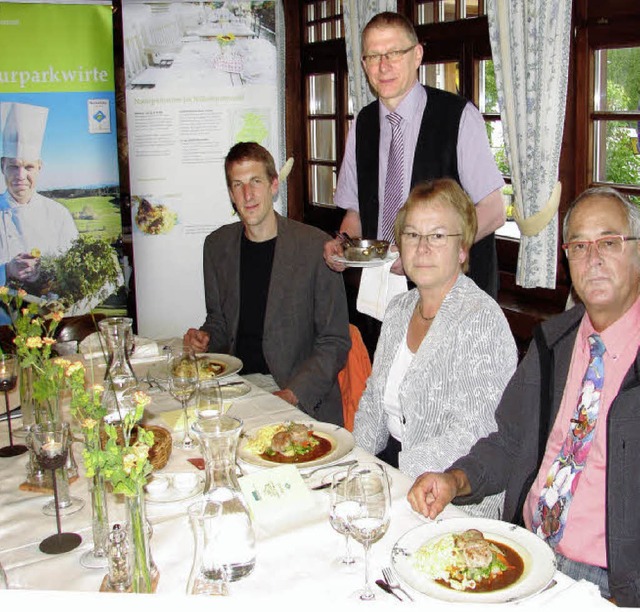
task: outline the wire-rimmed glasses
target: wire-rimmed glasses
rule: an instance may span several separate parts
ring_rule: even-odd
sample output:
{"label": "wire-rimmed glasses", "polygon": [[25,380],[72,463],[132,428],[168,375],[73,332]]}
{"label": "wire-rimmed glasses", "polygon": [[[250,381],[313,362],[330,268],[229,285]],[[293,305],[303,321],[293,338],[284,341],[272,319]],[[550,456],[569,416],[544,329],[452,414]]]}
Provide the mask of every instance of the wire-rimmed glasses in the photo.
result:
{"label": "wire-rimmed glasses", "polygon": [[586,258],[591,251],[592,244],[595,248],[599,256],[604,257],[616,256],[621,254],[624,248],[624,243],[628,241],[635,241],[640,240],[638,237],[618,235],[608,235],[592,240],[577,240],[562,244],[562,248],[570,261],[580,260]]}

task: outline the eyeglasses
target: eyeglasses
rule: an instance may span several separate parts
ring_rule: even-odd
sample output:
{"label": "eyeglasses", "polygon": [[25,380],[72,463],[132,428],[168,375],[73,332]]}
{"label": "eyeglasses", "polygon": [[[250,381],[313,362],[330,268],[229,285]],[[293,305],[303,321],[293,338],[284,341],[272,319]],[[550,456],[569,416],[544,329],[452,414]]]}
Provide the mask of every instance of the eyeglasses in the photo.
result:
{"label": "eyeglasses", "polygon": [[597,253],[602,257],[612,256],[616,256],[622,253],[625,241],[636,241],[640,239],[637,237],[617,235],[611,235],[609,236],[604,236],[595,240],[589,241],[573,241],[563,244],[562,247],[566,254],[569,260],[578,260],[583,259],[588,256],[592,245],[595,245]]}
{"label": "eyeglasses", "polygon": [[421,240],[423,237],[431,248],[442,248],[448,243],[448,237],[457,237],[462,235],[461,233],[449,234],[438,232],[423,235],[415,232],[401,232],[401,238],[405,245],[415,247],[419,246]]}
{"label": "eyeglasses", "polygon": [[361,56],[363,61],[367,66],[373,66],[379,63],[382,58],[389,63],[396,63],[405,55],[410,51],[415,48],[416,44],[405,49],[395,50],[380,54],[376,53]]}

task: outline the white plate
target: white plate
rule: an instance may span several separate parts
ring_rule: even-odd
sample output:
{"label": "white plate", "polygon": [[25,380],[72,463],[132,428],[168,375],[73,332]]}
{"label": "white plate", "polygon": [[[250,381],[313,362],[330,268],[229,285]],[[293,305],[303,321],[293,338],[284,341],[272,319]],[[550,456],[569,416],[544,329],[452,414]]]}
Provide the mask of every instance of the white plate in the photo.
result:
{"label": "white plate", "polygon": [[[198,353],[197,358],[210,358],[225,364],[226,368],[223,373],[217,376],[217,380],[221,380],[239,372],[243,366],[242,361],[237,357],[225,354],[211,353]],[[148,370],[148,374],[152,380],[156,380],[162,383],[168,383],[167,360],[161,362],[153,365]]]}
{"label": "white plate", "polygon": [[[541,590],[552,580],[556,570],[555,558],[552,550],[546,543],[531,532],[521,527],[498,520],[466,517],[451,519],[442,519],[414,528],[403,535],[393,547],[391,557],[392,564],[398,575],[404,582],[416,590],[431,597],[448,602],[481,603],[485,604],[511,602],[533,595]],[[469,529],[479,529],[487,539],[506,544],[518,553],[524,561],[524,570],[522,575],[515,583],[501,590],[480,593],[457,591],[442,585],[433,580],[415,568],[413,564],[413,553],[422,546],[431,540],[440,538],[449,533],[459,533]]]}
{"label": "white plate", "polygon": [[243,433],[238,448],[238,457],[249,464],[265,467],[275,467],[281,465],[295,465],[301,469],[330,464],[340,460],[352,450],[355,444],[353,436],[349,431],[334,424],[318,422],[306,422],[302,420],[295,420],[296,423],[304,423],[317,434],[329,440],[332,444],[332,449],[327,455],[308,462],[292,464],[285,464],[268,461],[250,452],[245,449],[248,439],[255,435],[260,428],[275,425],[280,423],[265,424],[251,429]]}
{"label": "white plate", "polygon": [[352,261],[338,256],[334,256],[334,261],[344,264],[347,267],[362,268],[377,267],[396,260],[399,254],[398,252],[388,252],[384,259],[376,258],[369,261]]}

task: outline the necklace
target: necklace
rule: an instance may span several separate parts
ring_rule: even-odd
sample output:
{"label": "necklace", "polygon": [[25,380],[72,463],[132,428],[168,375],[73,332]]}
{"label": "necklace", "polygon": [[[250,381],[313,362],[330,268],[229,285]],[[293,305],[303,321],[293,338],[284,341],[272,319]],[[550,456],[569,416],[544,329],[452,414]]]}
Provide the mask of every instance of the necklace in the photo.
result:
{"label": "necklace", "polygon": [[436,315],[431,316],[433,317],[425,317],[422,313],[422,302],[423,301],[419,300],[416,305],[415,309],[418,313],[421,318],[425,321],[428,322],[432,321],[435,317]]}

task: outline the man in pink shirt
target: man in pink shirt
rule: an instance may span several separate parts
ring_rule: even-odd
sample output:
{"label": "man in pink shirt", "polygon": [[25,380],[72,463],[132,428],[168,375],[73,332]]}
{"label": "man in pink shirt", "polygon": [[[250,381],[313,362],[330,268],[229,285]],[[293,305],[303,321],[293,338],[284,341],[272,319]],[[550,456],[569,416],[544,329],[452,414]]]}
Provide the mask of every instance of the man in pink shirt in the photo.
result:
{"label": "man in pink shirt", "polygon": [[417,478],[407,497],[415,510],[434,519],[450,501],[456,504],[476,503],[486,496],[505,490],[504,518],[531,529],[554,549],[559,569],[575,579],[588,579],[598,585],[602,594],[623,606],[640,606],[640,478],[637,473],[640,460],[640,210],[612,188],[602,187],[587,190],[571,205],[564,219],[563,238],[574,288],[582,303],[537,327],[531,347],[506,389],[495,414],[499,429],[481,441],[443,473],[426,473]]}

